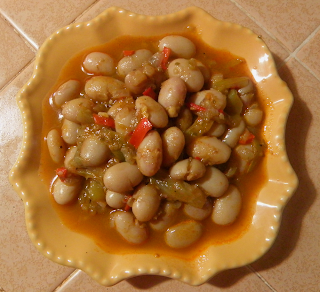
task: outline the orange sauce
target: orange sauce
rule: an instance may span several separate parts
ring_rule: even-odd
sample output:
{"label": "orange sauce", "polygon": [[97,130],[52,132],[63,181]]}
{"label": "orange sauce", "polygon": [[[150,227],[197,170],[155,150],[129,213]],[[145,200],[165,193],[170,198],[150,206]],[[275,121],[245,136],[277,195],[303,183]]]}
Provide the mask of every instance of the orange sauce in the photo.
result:
{"label": "orange sauce", "polygon": [[[220,226],[213,223],[210,217],[203,221],[204,233],[201,239],[190,247],[178,250],[174,250],[165,245],[163,238],[163,232],[157,232],[150,230],[150,235],[147,242],[138,246],[131,245],[124,241],[116,231],[109,226],[109,213],[92,215],[83,211],[77,203],[65,205],[58,205],[52,197],[52,204],[61,219],[62,223],[72,230],[89,236],[105,251],[118,254],[131,253],[148,253],[160,255],[172,255],[186,259],[190,259],[197,255],[209,245],[220,245],[235,240],[243,235],[251,223],[255,208],[258,193],[266,179],[265,172],[265,162],[263,157],[253,171],[235,182],[241,192],[243,201],[241,211],[236,221],[228,226]],[[86,50],[76,55],[65,65],[55,86],[44,100],[43,109],[44,122],[43,127],[43,140],[50,129],[62,126],[56,110],[50,104],[50,96],[62,84],[70,79],[77,79],[81,81],[83,86],[90,76],[83,72],[81,65],[86,55],[91,52],[96,51],[108,53],[117,61],[122,57],[123,50],[134,50],[144,48],[156,52],[158,41],[164,36],[152,37],[139,37],[125,36],[111,41],[106,44]],[[196,44],[197,52],[195,58],[209,66],[211,72],[222,72],[225,78],[240,76],[251,76],[244,60],[240,60],[228,52],[215,50],[201,41],[198,37],[190,32],[179,34],[186,36]],[[62,166],[52,162],[44,141],[41,156],[40,175],[49,189],[55,176],[55,169]],[[181,210],[179,221],[186,217]]]}

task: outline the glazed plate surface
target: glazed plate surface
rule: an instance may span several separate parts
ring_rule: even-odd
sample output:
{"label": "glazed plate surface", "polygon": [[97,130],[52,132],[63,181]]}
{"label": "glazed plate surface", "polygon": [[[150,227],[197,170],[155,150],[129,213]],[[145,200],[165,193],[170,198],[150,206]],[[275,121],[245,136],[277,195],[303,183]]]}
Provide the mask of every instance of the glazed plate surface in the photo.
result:
{"label": "glazed plate surface", "polygon": [[[37,55],[33,75],[16,97],[23,119],[24,134],[21,152],[17,161],[10,173],[10,181],[24,202],[27,228],[31,239],[40,252],[57,263],[81,269],[101,284],[109,286],[129,277],[145,274],[161,275],[177,279],[192,285],[200,285],[220,271],[245,265],[255,261],[267,251],[275,240],[279,227],[284,206],[297,187],[297,178],[287,158],[284,139],[287,117],[294,99],[286,84],[279,77],[271,54],[264,42],[250,30],[238,25],[217,20],[199,8],[191,7],[173,14],[162,16],[152,16],[139,15],[113,6],[89,22],[73,24],[58,31],[45,41]],[[235,55],[245,59],[254,79],[258,94],[265,109],[265,119],[263,127],[263,135],[268,147],[265,158],[267,179],[259,193],[254,215],[248,230],[243,236],[227,244],[210,246],[191,261],[172,256],[156,257],[152,254],[128,254],[120,255],[107,253],[98,247],[92,239],[81,234],[72,231],[62,224],[50,201],[49,194],[38,173],[40,162],[42,122],[42,100],[54,86],[64,65],[74,55],[88,48],[103,44],[120,35],[149,36],[183,32],[187,29],[192,29],[208,44],[217,49],[226,50]]]}

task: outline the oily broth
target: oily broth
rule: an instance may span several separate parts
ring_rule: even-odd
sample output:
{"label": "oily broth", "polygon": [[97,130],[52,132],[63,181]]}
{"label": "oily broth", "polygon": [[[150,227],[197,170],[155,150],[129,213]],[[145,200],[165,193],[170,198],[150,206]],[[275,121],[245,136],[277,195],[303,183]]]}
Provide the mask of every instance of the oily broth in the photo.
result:
{"label": "oily broth", "polygon": [[[223,244],[234,240],[243,235],[251,223],[255,208],[257,196],[266,179],[265,172],[265,159],[262,158],[253,171],[237,180],[232,182],[238,187],[242,195],[242,208],[237,220],[229,226],[220,226],[213,223],[210,217],[203,221],[204,231],[201,239],[189,247],[177,250],[169,248],[163,240],[163,232],[150,231],[149,237],[146,243],[137,246],[128,244],[115,230],[109,226],[109,208],[105,214],[92,215],[82,210],[79,204],[58,205],[51,196],[52,204],[63,224],[74,231],[88,235],[104,250],[111,253],[155,253],[159,255],[174,255],[182,258],[189,259],[195,256],[209,245]],[[61,127],[62,122],[56,109],[52,105],[51,95],[63,83],[71,79],[78,79],[83,87],[89,76],[83,69],[81,65],[87,54],[94,51],[106,52],[117,61],[121,59],[123,50],[149,49],[154,52],[158,50],[157,45],[159,40],[165,35],[156,37],[142,37],[124,36],[113,40],[106,44],[91,48],[76,55],[65,65],[55,86],[45,99],[43,105],[43,114],[45,118],[43,124],[43,140],[40,171],[41,177],[49,189],[55,177],[55,169],[62,166],[52,162],[45,142],[45,138],[48,132],[53,128]],[[235,57],[228,52],[216,50],[205,44],[194,34],[190,32],[181,34],[194,42],[197,48],[196,59],[207,65],[212,73],[221,72],[225,78],[240,76],[251,76],[244,60]],[[180,209],[179,221],[189,219]]]}

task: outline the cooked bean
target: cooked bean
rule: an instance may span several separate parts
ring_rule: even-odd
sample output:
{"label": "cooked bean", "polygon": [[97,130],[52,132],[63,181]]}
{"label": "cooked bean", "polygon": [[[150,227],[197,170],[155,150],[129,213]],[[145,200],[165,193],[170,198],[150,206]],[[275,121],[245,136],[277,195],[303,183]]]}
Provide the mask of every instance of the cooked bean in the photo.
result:
{"label": "cooked bean", "polygon": [[173,248],[184,248],[191,245],[192,244],[198,240],[201,236],[203,231],[203,227],[201,223],[192,220],[188,220],[188,221],[181,222],[171,227],[166,231],[165,236],[165,240],[167,244],[168,245]]}
{"label": "cooked bean", "polygon": [[134,109],[130,109],[127,107],[125,107],[116,115],[115,120],[115,126],[116,132],[120,133],[121,135],[125,136],[134,130],[136,126],[137,122],[137,120]]}
{"label": "cooked bean", "polygon": [[139,188],[135,194],[133,195],[134,201],[132,207],[132,211],[135,217],[141,222],[145,222],[151,220],[154,216],[158,210],[160,203],[161,200],[160,195],[157,189],[154,185],[148,184],[150,185],[145,185]]}
{"label": "cooked bean", "polygon": [[183,150],[185,145],[185,138],[183,133],[179,128],[175,127],[170,127],[163,132],[161,136],[162,140],[163,157],[162,162],[162,166],[167,167],[171,166],[179,157]]}
{"label": "cooked bean", "polygon": [[201,178],[206,172],[206,168],[204,164],[200,161],[196,159],[190,158],[188,159],[182,160],[176,163],[170,168],[169,173],[172,179],[184,180],[189,181],[195,180]]}
{"label": "cooked bean", "polygon": [[137,69],[141,68],[144,63],[149,61],[149,59],[153,56],[152,52],[146,49],[139,49],[141,50],[136,50],[134,54],[130,56],[126,56],[121,59],[118,63],[117,69],[119,76],[123,78],[130,72]]}
{"label": "cooked bean", "polygon": [[122,208],[126,205],[125,200],[125,199],[128,194],[129,193],[122,193],[116,192],[109,190],[107,190],[106,195],[106,201],[109,206],[116,209]]}
{"label": "cooked bean", "polygon": [[152,229],[158,231],[163,231],[167,229],[174,221],[176,218],[178,214],[179,208],[181,207],[181,203],[180,202],[170,201],[166,201],[166,202],[162,204],[160,213],[159,214],[156,219],[150,221],[149,224]]}
{"label": "cooked bean", "polygon": [[85,92],[88,98],[99,101],[109,101],[109,99],[116,99],[124,97],[129,97],[130,95],[129,91],[125,87],[125,83],[117,79],[107,76],[94,76],[87,81],[85,85]]}
{"label": "cooked bean", "polygon": [[257,108],[251,108],[253,109],[249,109],[244,113],[244,117],[246,124],[253,127],[259,125],[261,122],[263,117],[263,113],[261,109]]}
{"label": "cooked bean", "polygon": [[80,191],[82,186],[82,182],[81,178],[77,177],[71,177],[73,178],[68,178],[66,181],[62,182],[60,178],[56,178],[58,179],[54,182],[53,189],[53,194],[54,198],[57,203],[62,205],[67,204],[73,201],[78,195]]}
{"label": "cooked bean", "polygon": [[114,119],[115,119],[117,114],[124,108],[133,109],[135,109],[135,100],[131,97],[126,97],[128,98],[124,98],[117,101],[110,107],[108,111],[108,115]]}
{"label": "cooked bean", "polygon": [[138,147],[136,157],[138,167],[141,173],[146,176],[153,176],[160,168],[162,161],[163,154],[162,145],[162,141],[160,136],[158,132],[153,130],[147,134],[141,143]]}
{"label": "cooked bean", "polygon": [[117,211],[112,214],[112,219],[115,227],[117,231],[124,239],[130,243],[135,244],[141,244],[147,239],[148,235],[147,228],[143,225],[139,224],[139,222],[135,220],[133,214],[129,212],[119,211]]}
{"label": "cooked bean", "polygon": [[107,54],[100,52],[92,52],[87,55],[83,63],[83,67],[87,72],[99,75],[113,75],[115,72],[115,66],[113,58]]}
{"label": "cooked bean", "polygon": [[50,155],[50,156],[55,163],[58,163],[62,161],[64,157],[66,150],[65,142],[64,141],[61,136],[60,132],[56,129],[52,129],[47,135],[47,144]]}
{"label": "cooked bean", "polygon": [[230,158],[231,150],[229,146],[217,138],[215,137],[202,136],[195,138],[187,145],[186,150],[188,155],[194,158],[200,158],[203,163],[207,165],[211,165],[224,163]]}
{"label": "cooked bean", "polygon": [[219,137],[223,135],[226,129],[226,124],[214,123],[210,129],[206,134],[206,135],[211,136]]}
{"label": "cooked bean", "polygon": [[132,191],[134,187],[138,185],[142,181],[143,177],[142,173],[140,171],[136,165],[131,164],[127,162],[122,162],[114,165],[107,169],[104,175],[104,183],[106,188],[116,192],[121,192],[119,193],[125,192]]}
{"label": "cooked bean", "polygon": [[170,48],[172,56],[176,57],[189,59],[190,58],[194,56],[196,52],[196,48],[192,41],[186,38],[187,37],[173,35],[171,36],[167,36],[160,40],[159,45],[159,51],[163,51],[164,47]]}
{"label": "cooked bean", "polygon": [[137,98],[135,103],[137,114],[137,116],[143,116],[145,113],[152,124],[154,127],[158,128],[162,128],[167,126],[168,122],[168,116],[163,106],[149,96],[142,96]]}
{"label": "cooked bean", "polygon": [[77,146],[72,146],[68,148],[65,155],[64,166],[69,170],[72,172],[75,172],[76,170],[72,163],[73,160],[76,154],[77,150]]}
{"label": "cooked bean", "polygon": [[205,83],[210,81],[211,74],[210,76],[210,71],[203,63],[198,60],[197,60],[196,64],[199,69],[201,72],[204,78]]}
{"label": "cooked bean", "polygon": [[81,85],[79,81],[77,80],[69,80],[60,86],[57,91],[53,94],[54,103],[58,106],[62,106],[65,102],[69,101],[75,98],[79,95],[80,91],[80,87]]}
{"label": "cooked bean", "polygon": [[193,117],[191,112],[188,108],[184,107],[182,107],[177,118],[176,119],[176,123],[177,127],[183,131],[183,132],[189,128],[192,125],[193,121]]}
{"label": "cooked bean", "polygon": [[215,197],[219,197],[223,195],[228,188],[229,184],[228,178],[224,175],[221,171],[214,167],[207,167],[207,169],[205,175],[199,179],[194,181],[193,183],[198,185],[208,196]]}
{"label": "cooked bean", "polygon": [[158,98],[158,102],[165,108],[170,118],[171,117],[177,117],[179,113],[180,109],[184,103],[187,91],[186,85],[185,85],[184,81],[180,78],[175,76],[166,80],[166,81],[162,83]]}
{"label": "cooked bean", "polygon": [[215,202],[212,214],[212,219],[214,223],[221,225],[226,225],[230,224],[235,221],[240,212],[241,206],[241,195],[239,191],[235,186],[231,185],[230,185],[228,189],[222,197],[218,198]]}
{"label": "cooked bean", "polygon": [[245,123],[242,119],[238,126],[231,128],[228,129],[222,140],[225,143],[230,147],[233,148],[237,145],[238,142],[240,137],[244,131],[246,127]]}
{"label": "cooked bean", "polygon": [[203,207],[204,208],[197,208],[191,205],[187,204],[185,204],[183,209],[185,214],[195,220],[196,220],[200,221],[205,219],[210,216],[211,212],[212,212],[213,206],[212,202],[209,200],[208,199]]}
{"label": "cooked bean", "polygon": [[111,152],[106,142],[102,141],[99,137],[93,135],[91,136],[90,136],[84,140],[80,150],[80,157],[82,158],[82,162],[84,166],[96,166],[100,165],[104,163],[110,158],[111,154]]}
{"label": "cooked bean", "polygon": [[179,76],[185,83],[189,92],[195,92],[200,91],[204,84],[204,78],[200,70],[197,66],[196,62],[198,61],[194,59],[187,60],[188,59],[178,58],[169,63],[168,70],[169,77]]}
{"label": "cooked bean", "polygon": [[138,69],[130,72],[127,74],[124,81],[126,86],[130,91],[132,93],[137,95],[138,94],[142,94],[146,88],[154,84],[153,83],[151,79],[141,70]]}
{"label": "cooked bean", "polygon": [[223,110],[226,106],[226,96],[220,92],[214,89],[209,89],[211,90],[203,90],[198,92],[194,94],[190,97],[189,102],[191,102],[200,105],[200,104],[202,101],[202,100],[206,99],[210,101],[215,109],[219,110]]}
{"label": "cooked bean", "polygon": [[78,123],[89,123],[93,122],[92,111],[93,106],[93,102],[92,101],[85,98],[78,98],[70,101],[69,101],[63,105],[62,109],[62,113],[65,118],[73,122]]}
{"label": "cooked bean", "polygon": [[80,130],[80,125],[67,119],[64,119],[63,122],[61,129],[62,131],[62,137],[65,142],[70,145],[74,145],[77,143],[77,139],[79,128]]}

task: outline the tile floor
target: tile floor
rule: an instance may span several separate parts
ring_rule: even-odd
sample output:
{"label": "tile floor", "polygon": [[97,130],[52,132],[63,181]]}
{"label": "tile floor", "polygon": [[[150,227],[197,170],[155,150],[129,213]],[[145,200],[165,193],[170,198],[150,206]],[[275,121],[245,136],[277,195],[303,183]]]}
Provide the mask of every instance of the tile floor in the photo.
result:
{"label": "tile floor", "polygon": [[[320,269],[320,200],[318,194],[320,190],[319,169],[320,152],[318,148],[320,144],[319,94],[320,80],[320,0],[231,0],[165,1],[145,0],[140,1],[116,0],[66,0],[0,0],[0,160],[3,166],[0,171],[0,292],[29,292],[138,291],[261,291],[320,292]],[[284,210],[283,219],[279,234],[273,247],[260,259],[249,266],[223,272],[200,287],[190,287],[177,281],[155,276],[143,276],[124,281],[110,288],[103,287],[96,283],[81,271],[55,264],[41,255],[31,243],[25,227],[23,203],[8,182],[8,173],[17,158],[21,144],[22,132],[20,113],[15,101],[15,95],[32,74],[34,59],[38,49],[46,38],[59,28],[74,22],[89,20],[110,6],[117,6],[137,13],[153,15],[171,13],[193,5],[203,8],[218,19],[238,23],[251,29],[262,37],[273,53],[281,76],[288,84],[295,97],[295,102],[289,117],[286,136],[288,155],[299,178],[300,184],[295,194]]]}

